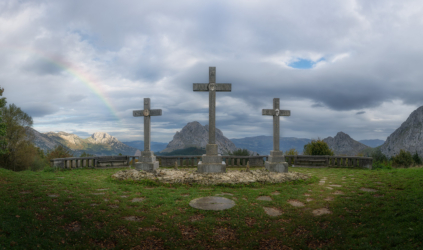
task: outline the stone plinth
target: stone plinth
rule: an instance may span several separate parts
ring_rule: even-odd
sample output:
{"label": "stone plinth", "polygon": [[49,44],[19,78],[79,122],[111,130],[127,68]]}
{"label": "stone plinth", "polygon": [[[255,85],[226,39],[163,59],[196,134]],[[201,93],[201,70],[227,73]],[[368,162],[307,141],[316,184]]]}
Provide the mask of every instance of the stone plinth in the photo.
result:
{"label": "stone plinth", "polygon": [[139,162],[135,163],[135,168],[138,170],[143,170],[149,172],[151,172],[159,168],[159,163],[160,162],[156,161],[156,157],[153,152],[149,151],[142,151],[141,154],[141,158]]}
{"label": "stone plinth", "polygon": [[226,171],[226,163],[222,161],[222,156],[219,154],[217,154],[218,150],[218,148],[217,144],[207,144],[206,147],[206,155],[205,153],[202,157],[202,161],[198,162],[197,172],[200,173],[225,173]]}
{"label": "stone plinth", "polygon": [[282,151],[271,151],[269,156],[268,161],[265,162],[265,168],[271,172],[286,173],[288,172],[288,164],[289,163],[285,162],[285,158]]}

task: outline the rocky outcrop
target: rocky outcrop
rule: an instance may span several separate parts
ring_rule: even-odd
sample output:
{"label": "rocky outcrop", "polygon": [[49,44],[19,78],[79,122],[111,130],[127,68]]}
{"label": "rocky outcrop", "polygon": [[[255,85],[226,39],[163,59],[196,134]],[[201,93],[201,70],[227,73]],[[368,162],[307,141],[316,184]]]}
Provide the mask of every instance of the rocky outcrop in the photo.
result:
{"label": "rocky outcrop", "polygon": [[122,170],[112,175],[112,179],[123,180],[140,180],[147,179],[163,183],[175,183],[186,184],[193,183],[205,185],[213,185],[226,183],[229,184],[236,184],[240,183],[245,184],[258,182],[261,183],[279,183],[297,180],[305,180],[311,177],[307,175],[298,172],[280,173],[270,172],[264,169],[252,170],[253,171],[237,170],[229,171],[225,173],[197,173],[195,169],[183,169],[179,170],[167,169],[159,169],[154,172],[148,172],[133,169],[129,170]]}
{"label": "rocky outcrop", "polygon": [[[162,152],[171,152],[178,149],[183,149],[191,147],[205,148],[208,142],[208,125],[203,126],[198,122],[194,121],[187,124],[180,132],[176,132],[172,140]],[[220,130],[216,128],[216,143],[218,146],[218,150],[219,154],[224,154],[238,150],[234,143],[224,136]]]}
{"label": "rocky outcrop", "polygon": [[338,132],[336,136],[334,138],[330,137],[323,139],[323,141],[327,143],[330,149],[334,151],[335,155],[340,155],[355,156],[361,152],[363,150],[369,147],[351,138],[349,135],[342,132]]}
{"label": "rocky outcrop", "polygon": [[405,150],[413,154],[416,152],[421,156],[423,156],[423,138],[422,134],[423,130],[423,105],[410,114],[406,121],[401,124],[401,126],[392,133],[381,147],[381,152],[387,156],[387,157],[391,157],[398,154],[401,149]]}

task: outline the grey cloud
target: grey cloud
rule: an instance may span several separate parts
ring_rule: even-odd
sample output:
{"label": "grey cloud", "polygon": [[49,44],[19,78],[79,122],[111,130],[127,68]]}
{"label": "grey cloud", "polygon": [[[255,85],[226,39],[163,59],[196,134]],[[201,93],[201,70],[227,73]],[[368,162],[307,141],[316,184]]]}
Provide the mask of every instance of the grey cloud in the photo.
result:
{"label": "grey cloud", "polygon": [[47,115],[51,115],[55,113],[59,110],[59,108],[53,105],[48,103],[43,103],[40,102],[36,103],[23,103],[25,104],[21,105],[21,109],[26,113],[32,117],[43,117]]}
{"label": "grey cloud", "polygon": [[366,113],[365,111],[359,111],[361,112],[357,112],[356,115],[358,115]]}

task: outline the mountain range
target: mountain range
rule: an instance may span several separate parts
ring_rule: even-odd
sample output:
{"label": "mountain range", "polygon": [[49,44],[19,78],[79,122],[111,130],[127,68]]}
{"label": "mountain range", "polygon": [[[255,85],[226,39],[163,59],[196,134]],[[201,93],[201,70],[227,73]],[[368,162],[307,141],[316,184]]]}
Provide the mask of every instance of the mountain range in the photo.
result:
{"label": "mountain range", "polygon": [[53,132],[41,133],[31,128],[30,127],[30,132],[32,132],[35,138],[34,144],[45,151],[52,150],[56,146],[61,145],[72,151],[75,156],[79,156],[84,152],[98,156],[109,155],[117,155],[120,153],[123,155],[135,155],[137,148],[129,146],[121,142],[116,138],[104,132],[99,132],[93,133],[90,137],[83,139],[74,134],[63,132]]}

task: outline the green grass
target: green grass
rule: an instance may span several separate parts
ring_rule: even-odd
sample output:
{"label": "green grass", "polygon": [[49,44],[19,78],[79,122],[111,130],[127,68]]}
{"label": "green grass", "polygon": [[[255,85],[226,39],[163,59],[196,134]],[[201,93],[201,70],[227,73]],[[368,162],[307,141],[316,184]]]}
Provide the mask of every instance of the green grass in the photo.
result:
{"label": "green grass", "polygon": [[[290,168],[290,171],[310,173],[312,180],[285,184],[216,186],[162,185],[152,182],[115,181],[109,177],[120,169],[91,170],[83,169],[52,172],[14,172],[0,168],[0,249],[132,249],[214,249],[409,249],[423,249],[423,168],[383,170],[376,171],[353,169],[306,169]],[[235,199],[236,207],[223,211],[205,211],[191,208],[188,203],[193,199],[222,193],[232,193],[223,197]],[[284,213],[277,217],[270,217],[263,210],[262,206],[278,208]],[[333,213],[314,217],[312,210],[326,207]],[[305,207],[292,207],[287,200],[297,200],[304,203]],[[255,198],[263,195],[272,197],[273,201],[260,201]],[[136,216],[140,221],[124,221],[125,216]],[[361,187],[377,189],[375,193],[360,191]],[[130,201],[134,198],[146,198],[137,204]],[[331,190],[326,187],[334,184],[342,185]],[[319,185],[319,179],[327,177],[326,183]],[[342,191],[344,195],[334,195],[334,191]],[[325,201],[326,197],[334,197],[333,201]],[[277,190],[280,195],[271,195]],[[59,197],[48,197],[54,193]],[[92,193],[105,193],[96,196]],[[314,201],[306,202],[310,197]]]}

